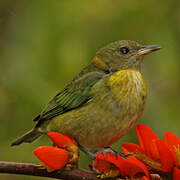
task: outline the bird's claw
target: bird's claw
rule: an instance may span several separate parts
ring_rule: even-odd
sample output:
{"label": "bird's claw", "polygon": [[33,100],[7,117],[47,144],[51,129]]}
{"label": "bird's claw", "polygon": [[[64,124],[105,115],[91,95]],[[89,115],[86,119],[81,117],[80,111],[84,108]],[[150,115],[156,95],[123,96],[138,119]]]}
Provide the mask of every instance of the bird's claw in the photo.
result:
{"label": "bird's claw", "polygon": [[121,152],[117,152],[119,151],[113,149],[110,147],[104,147],[106,148],[99,150],[101,151],[96,152],[95,155],[100,154],[98,153],[103,153],[104,156],[107,152],[108,153],[115,154],[116,156],[120,156],[125,159],[126,158],[130,155],[125,155],[125,154]]}
{"label": "bird's claw", "polygon": [[107,148],[104,148],[96,152],[95,155],[100,154],[98,153],[102,153],[104,156],[106,153],[115,154],[113,153],[117,154],[118,152],[113,150],[113,149],[109,147],[105,147]]}

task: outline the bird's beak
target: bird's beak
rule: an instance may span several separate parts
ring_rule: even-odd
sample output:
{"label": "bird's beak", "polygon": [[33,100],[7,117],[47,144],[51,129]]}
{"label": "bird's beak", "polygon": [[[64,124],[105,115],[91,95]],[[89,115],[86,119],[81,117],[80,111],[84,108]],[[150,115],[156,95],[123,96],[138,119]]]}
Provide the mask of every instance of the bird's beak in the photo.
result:
{"label": "bird's beak", "polygon": [[162,48],[161,46],[155,45],[146,45],[148,46],[143,46],[138,50],[137,54],[138,56],[145,55],[146,55],[153,52],[158,50]]}

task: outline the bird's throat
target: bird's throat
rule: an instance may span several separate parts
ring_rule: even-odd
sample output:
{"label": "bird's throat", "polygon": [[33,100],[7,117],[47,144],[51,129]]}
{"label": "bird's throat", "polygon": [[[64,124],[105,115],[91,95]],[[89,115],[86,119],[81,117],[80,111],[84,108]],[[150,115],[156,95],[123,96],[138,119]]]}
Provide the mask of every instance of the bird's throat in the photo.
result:
{"label": "bird's throat", "polygon": [[146,91],[146,86],[143,79],[141,74],[139,71],[135,70],[121,70],[112,74],[109,78],[107,82],[107,84],[110,88],[111,86],[112,91],[117,97],[118,98],[123,99],[121,98],[127,96],[127,99],[129,95],[138,96],[146,96],[147,90]]}

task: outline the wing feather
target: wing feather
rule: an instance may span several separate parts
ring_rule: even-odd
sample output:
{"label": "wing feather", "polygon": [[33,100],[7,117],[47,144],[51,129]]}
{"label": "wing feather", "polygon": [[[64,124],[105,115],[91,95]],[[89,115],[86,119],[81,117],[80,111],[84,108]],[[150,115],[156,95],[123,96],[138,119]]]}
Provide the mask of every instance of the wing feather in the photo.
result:
{"label": "wing feather", "polygon": [[38,121],[38,125],[39,124],[45,120],[51,119],[54,117],[81,106],[91,99],[93,97],[92,92],[91,90],[95,83],[96,84],[103,76],[103,74],[98,72],[93,72],[86,74],[82,77],[72,82],[63,90],[59,93],[51,100],[40,114],[34,120],[34,121]]}

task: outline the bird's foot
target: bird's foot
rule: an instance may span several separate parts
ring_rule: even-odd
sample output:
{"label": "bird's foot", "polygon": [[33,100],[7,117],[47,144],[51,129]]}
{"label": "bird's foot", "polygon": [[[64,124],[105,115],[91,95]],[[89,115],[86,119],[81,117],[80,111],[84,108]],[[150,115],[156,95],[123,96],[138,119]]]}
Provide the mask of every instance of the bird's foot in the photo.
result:
{"label": "bird's foot", "polygon": [[130,155],[126,155],[121,152],[117,152],[119,151],[113,149],[110,147],[106,147],[102,149],[97,152],[96,152],[95,156],[96,155],[99,153],[103,153],[105,155],[107,153],[115,154],[117,156],[121,156],[122,158],[126,158]]}
{"label": "bird's foot", "polygon": [[118,156],[121,156],[123,158],[127,158],[127,156],[122,153],[115,150],[110,147],[106,147],[98,151],[94,154],[95,157],[91,166],[91,170],[92,169],[94,173],[99,174],[98,177],[103,178],[116,177],[121,174],[120,173],[119,168],[115,165],[112,163],[115,162],[121,157]]}
{"label": "bird's foot", "polygon": [[93,153],[89,151],[84,147],[82,146],[78,143],[77,143],[80,150],[86,154],[86,156],[87,154],[89,158],[93,160],[95,159],[97,154],[101,153],[105,154],[104,155],[108,152],[112,154],[116,154],[118,156],[119,155],[124,158],[126,158],[130,155],[126,155],[121,152],[117,152],[119,151],[113,149],[110,147],[106,147],[100,150],[95,153]]}

